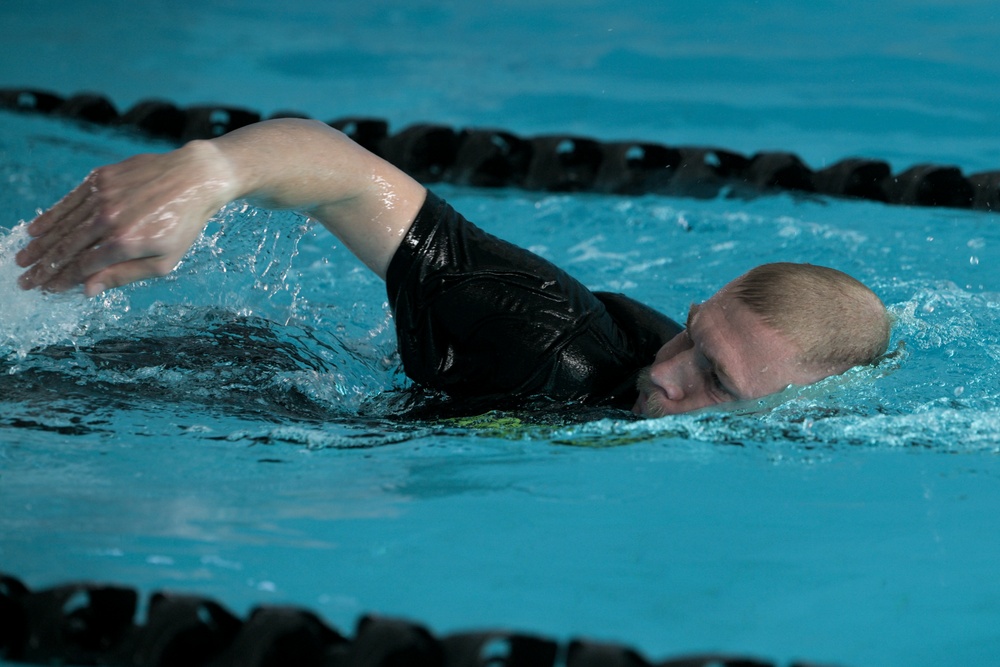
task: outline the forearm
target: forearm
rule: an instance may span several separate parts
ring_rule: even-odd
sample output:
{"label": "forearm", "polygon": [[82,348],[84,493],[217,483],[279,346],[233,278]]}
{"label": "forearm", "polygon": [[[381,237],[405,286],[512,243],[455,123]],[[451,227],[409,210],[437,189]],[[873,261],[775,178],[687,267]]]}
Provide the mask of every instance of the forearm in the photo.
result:
{"label": "forearm", "polygon": [[210,142],[227,161],[232,181],[226,196],[231,199],[246,198],[263,207],[298,210],[320,221],[369,267],[383,278],[389,262],[423,202],[425,194],[423,187],[393,166],[362,148],[337,130],[316,121],[287,119],[261,123],[238,130]]}

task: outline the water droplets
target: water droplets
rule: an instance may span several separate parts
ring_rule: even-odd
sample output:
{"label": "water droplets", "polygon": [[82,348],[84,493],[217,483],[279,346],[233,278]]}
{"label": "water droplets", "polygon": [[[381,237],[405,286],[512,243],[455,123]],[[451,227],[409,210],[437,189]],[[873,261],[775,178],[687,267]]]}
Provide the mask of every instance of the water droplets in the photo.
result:
{"label": "water droplets", "polygon": [[26,225],[22,223],[9,232],[0,231],[0,285],[10,286],[0,291],[0,358],[22,359],[33,350],[57,343],[73,343],[89,332],[115,320],[114,309],[120,299],[115,294],[107,294],[95,299],[85,299],[79,291],[58,294],[46,293],[39,290],[22,291],[14,286],[23,269],[15,264],[14,255],[29,240]]}

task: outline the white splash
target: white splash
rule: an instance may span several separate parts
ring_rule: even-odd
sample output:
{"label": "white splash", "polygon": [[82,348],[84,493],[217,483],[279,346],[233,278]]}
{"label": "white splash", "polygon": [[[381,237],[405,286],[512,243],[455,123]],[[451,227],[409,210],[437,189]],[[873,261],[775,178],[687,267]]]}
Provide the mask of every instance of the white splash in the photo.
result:
{"label": "white splash", "polygon": [[116,297],[110,296],[88,299],[79,291],[61,294],[44,293],[38,290],[24,291],[17,286],[17,278],[24,270],[15,263],[15,254],[30,240],[23,222],[8,232],[0,229],[0,358],[22,359],[32,350],[58,343],[74,342],[91,328],[99,317],[106,317],[105,313]]}

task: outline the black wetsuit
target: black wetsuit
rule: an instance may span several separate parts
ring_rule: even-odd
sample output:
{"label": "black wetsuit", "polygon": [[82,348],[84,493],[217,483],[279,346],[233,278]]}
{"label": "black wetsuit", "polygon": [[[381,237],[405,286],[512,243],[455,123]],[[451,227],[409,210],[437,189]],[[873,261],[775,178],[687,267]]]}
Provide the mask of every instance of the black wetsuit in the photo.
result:
{"label": "black wetsuit", "polygon": [[591,291],[547,260],[486,233],[469,222],[444,201],[430,193],[387,270],[387,293],[395,318],[399,350],[405,372],[417,385],[441,391],[468,411],[512,407],[533,397],[629,409],[637,398],[635,383],[638,370],[650,364],[659,348],[683,327],[652,309],[622,295]]}

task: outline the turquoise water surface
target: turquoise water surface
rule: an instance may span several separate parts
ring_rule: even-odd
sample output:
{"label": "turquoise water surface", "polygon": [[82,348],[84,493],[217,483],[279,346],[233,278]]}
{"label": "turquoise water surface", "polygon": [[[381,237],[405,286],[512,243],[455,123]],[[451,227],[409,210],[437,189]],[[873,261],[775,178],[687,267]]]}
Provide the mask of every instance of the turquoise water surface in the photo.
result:
{"label": "turquoise water surface", "polygon": [[[78,578],[195,592],[242,612],[261,602],[304,605],[346,631],[364,611],[412,618],[441,633],[470,628],[516,628],[562,639],[577,636],[627,643],[654,659],[703,650],[858,666],[987,663],[1000,649],[1000,582],[997,577],[1000,431],[1000,229],[993,214],[777,195],[753,199],[575,195],[433,187],[475,223],[556,261],[592,288],[625,292],[676,317],[743,270],[768,260],[807,261],[841,267],[871,285],[896,315],[893,359],[769,402],[764,411],[720,411],[647,421],[605,417],[570,425],[523,415],[475,424],[392,421],[392,390],[403,387],[383,286],[328,235],[292,213],[273,214],[237,203],[222,211],[173,276],[92,299],[17,292],[12,254],[25,238],[20,226],[98,165],[167,146],[120,133],[2,112],[0,127],[0,340],[0,568],[39,588]],[[988,2],[831,3],[809,8],[782,3],[513,2],[476,8],[463,3],[271,4],[217,0],[209,2],[6,3],[0,33],[11,47],[0,63],[0,86],[102,91],[121,107],[158,95],[182,104],[215,101],[269,112],[292,107],[322,119],[358,114],[386,117],[395,129],[425,119],[455,125],[720,146],[741,151],[790,149],[817,167],[853,155],[888,159],[896,169],[923,162],[957,165],[968,173],[1000,167],[996,95],[1000,66],[996,12]]]}

